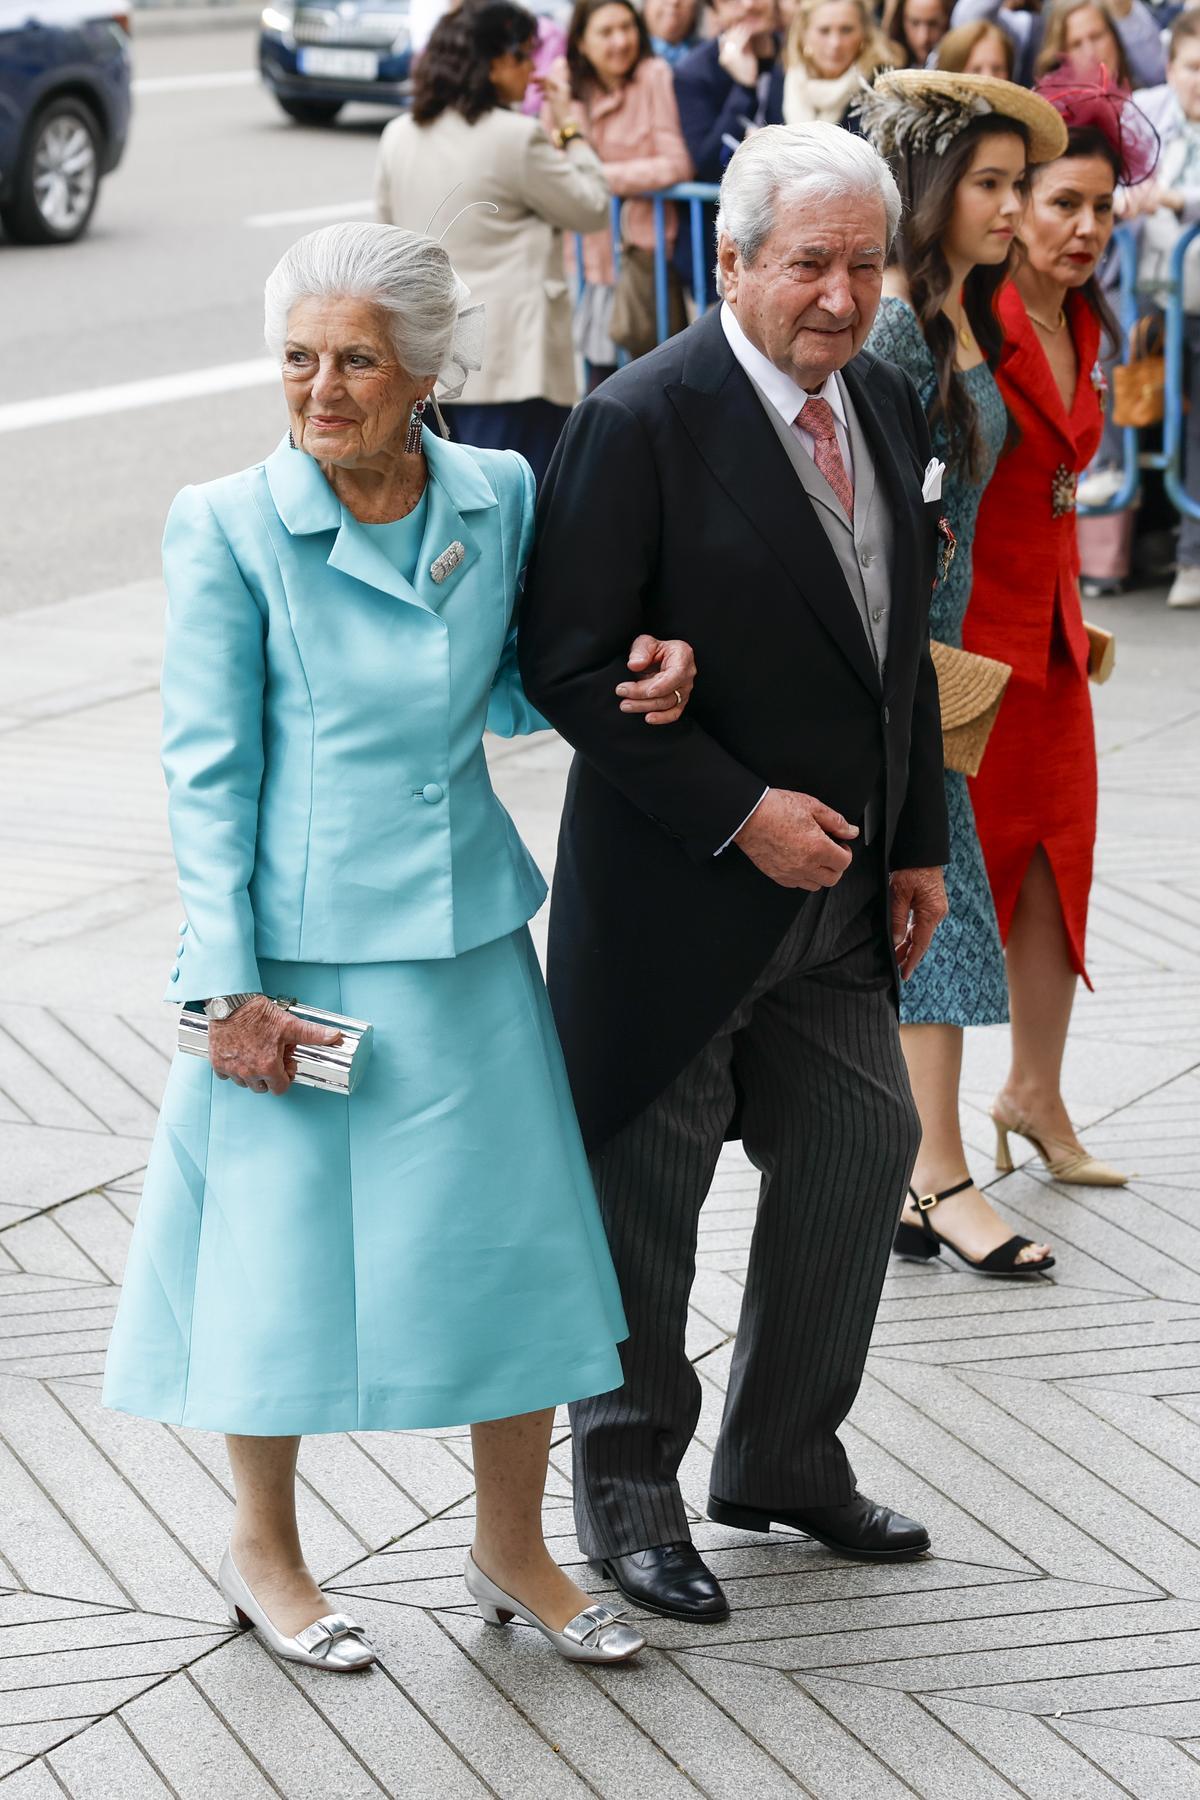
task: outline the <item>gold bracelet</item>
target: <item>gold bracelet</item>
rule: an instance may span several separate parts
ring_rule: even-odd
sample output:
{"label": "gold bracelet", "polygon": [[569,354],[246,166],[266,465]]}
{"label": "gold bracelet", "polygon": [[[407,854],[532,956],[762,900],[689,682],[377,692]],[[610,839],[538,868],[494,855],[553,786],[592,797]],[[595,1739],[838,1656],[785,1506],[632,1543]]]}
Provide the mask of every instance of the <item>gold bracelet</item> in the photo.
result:
{"label": "gold bracelet", "polygon": [[559,150],[564,149],[568,143],[582,135],[580,125],[569,121],[556,131],[554,140]]}

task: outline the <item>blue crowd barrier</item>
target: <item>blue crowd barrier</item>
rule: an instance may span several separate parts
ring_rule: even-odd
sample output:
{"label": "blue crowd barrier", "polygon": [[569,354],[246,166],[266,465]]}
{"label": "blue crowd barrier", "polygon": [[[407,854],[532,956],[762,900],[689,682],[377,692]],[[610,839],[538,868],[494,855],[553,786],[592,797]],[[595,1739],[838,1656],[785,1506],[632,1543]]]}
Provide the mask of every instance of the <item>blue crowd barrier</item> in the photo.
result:
{"label": "blue crowd barrier", "polygon": [[[1165,314],[1165,405],[1161,451],[1143,451],[1136,427],[1122,430],[1122,478],[1120,490],[1102,506],[1077,508],[1080,517],[1098,517],[1123,511],[1139,500],[1143,468],[1161,470],[1168,499],[1181,514],[1200,519],[1200,504],[1189,498],[1183,484],[1183,419],[1185,408],[1185,322],[1183,291],[1183,266],[1188,250],[1200,233],[1200,224],[1184,229],[1174,249],[1166,282],[1158,284],[1159,292],[1138,287],[1138,242],[1130,226],[1119,226],[1114,233],[1114,249],[1119,261],[1120,281],[1117,311],[1122,332],[1122,358],[1128,358],[1131,335],[1149,297]],[[659,343],[669,335],[668,251],[666,237],[665,204],[687,205],[690,211],[691,287],[700,309],[705,311],[707,240],[702,209],[718,202],[719,188],[715,184],[688,182],[643,197],[653,206],[656,322]],[[621,199],[614,197],[610,208],[614,269],[620,271]],[[578,287],[583,287],[582,237],[575,238]],[[617,360],[624,365],[629,356],[621,350]]]}

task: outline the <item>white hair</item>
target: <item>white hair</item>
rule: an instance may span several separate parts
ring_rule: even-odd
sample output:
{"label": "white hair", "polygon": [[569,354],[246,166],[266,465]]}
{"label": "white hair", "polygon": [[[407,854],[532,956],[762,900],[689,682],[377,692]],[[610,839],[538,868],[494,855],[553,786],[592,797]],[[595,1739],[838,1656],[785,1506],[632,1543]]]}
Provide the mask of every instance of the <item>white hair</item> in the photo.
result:
{"label": "white hair", "polygon": [[358,298],[375,304],[387,314],[391,338],[400,365],[418,379],[437,374],[446,362],[454,337],[463,288],[442,245],[426,236],[387,224],[362,222],[331,225],[304,236],[285,253],[268,278],[265,287],[265,338],[271,353],[282,356],[292,309],[305,298]]}
{"label": "white hair", "polygon": [[[728,164],[720,188],[717,233],[731,239],[745,265],[752,265],[773,228],[777,201],[810,198],[817,200],[858,196],[883,203],[887,229],[886,250],[891,250],[903,209],[900,193],[887,163],[866,140],[828,122],[816,121],[796,126],[766,126],[742,141]],[[724,284],[718,268],[717,291],[724,293]]]}

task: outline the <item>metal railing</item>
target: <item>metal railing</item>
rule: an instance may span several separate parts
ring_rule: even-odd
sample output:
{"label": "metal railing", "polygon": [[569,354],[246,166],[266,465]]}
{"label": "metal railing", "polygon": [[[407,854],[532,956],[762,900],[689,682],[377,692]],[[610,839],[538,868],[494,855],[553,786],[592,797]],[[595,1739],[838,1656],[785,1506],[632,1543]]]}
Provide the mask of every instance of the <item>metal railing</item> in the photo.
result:
{"label": "metal railing", "polygon": [[[1185,409],[1185,361],[1184,264],[1187,252],[1200,233],[1199,223],[1184,230],[1175,244],[1166,281],[1138,286],[1138,239],[1128,226],[1117,227],[1113,240],[1120,267],[1118,313],[1122,334],[1122,361],[1128,359],[1131,335],[1150,298],[1165,314],[1165,407],[1161,450],[1143,450],[1136,427],[1122,429],[1121,489],[1103,505],[1077,508],[1081,518],[1116,514],[1136,504],[1140,497],[1142,469],[1162,471],[1167,497],[1181,514],[1200,519],[1200,505],[1186,495],[1183,471],[1183,421]],[[720,189],[714,184],[691,182],[641,197],[653,206],[656,326],[659,343],[669,336],[669,288],[665,204],[689,206],[692,292],[700,311],[706,310],[708,235],[704,227],[703,207],[716,204]],[[620,272],[622,199],[614,197],[610,206],[614,272]],[[576,263],[579,289],[584,283],[582,237],[576,237]],[[627,352],[618,351],[618,363],[628,362]]]}

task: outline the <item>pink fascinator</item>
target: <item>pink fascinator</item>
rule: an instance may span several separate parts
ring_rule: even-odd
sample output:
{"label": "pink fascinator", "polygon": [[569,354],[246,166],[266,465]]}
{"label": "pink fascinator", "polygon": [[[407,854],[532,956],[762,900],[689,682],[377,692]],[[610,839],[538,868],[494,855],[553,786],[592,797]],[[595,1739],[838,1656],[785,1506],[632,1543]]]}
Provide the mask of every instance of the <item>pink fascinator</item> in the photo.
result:
{"label": "pink fascinator", "polygon": [[1157,165],[1161,143],[1153,125],[1124,89],[1114,83],[1104,67],[1098,67],[1092,80],[1082,80],[1069,63],[1063,63],[1038,83],[1034,91],[1055,108],[1069,130],[1093,129],[1099,132],[1113,149],[1120,163],[1120,182],[1125,186],[1134,186],[1148,179]]}

